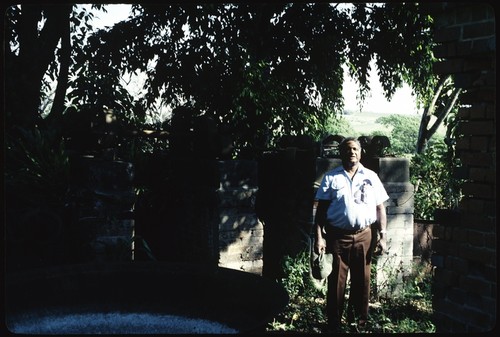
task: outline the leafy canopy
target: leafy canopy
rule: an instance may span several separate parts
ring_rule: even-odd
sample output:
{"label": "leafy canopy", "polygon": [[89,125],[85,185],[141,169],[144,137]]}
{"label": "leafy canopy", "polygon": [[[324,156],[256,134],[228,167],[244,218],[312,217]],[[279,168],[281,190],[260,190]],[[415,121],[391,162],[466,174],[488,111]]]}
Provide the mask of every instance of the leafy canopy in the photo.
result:
{"label": "leafy canopy", "polygon": [[[255,139],[266,134],[272,138],[280,135],[305,133],[316,135],[323,129],[331,115],[342,111],[343,64],[349,64],[350,73],[360,84],[361,94],[369,90],[368,76],[370,59],[375,58],[384,87],[389,98],[404,81],[410,82],[415,91],[423,95],[431,79],[430,18],[419,13],[418,4],[392,4],[378,5],[356,4],[351,7],[324,3],[260,3],[244,4],[135,5],[130,20],[119,23],[109,30],[102,30],[90,38],[82,56],[81,64],[86,64],[84,75],[74,85],[78,88],[86,88],[92,83],[100,83],[90,91],[76,90],[73,94],[95,105],[106,92],[109,107],[125,101],[135,106],[124,109],[133,118],[144,121],[146,115],[160,96],[162,104],[171,106],[190,105],[199,113],[214,117],[218,122],[230,125],[242,144],[252,145]],[[144,99],[140,101],[122,97],[124,93],[116,88],[120,74],[141,72],[146,74]]]}
{"label": "leafy canopy", "polygon": [[[349,73],[360,83],[360,97],[364,97],[369,89],[368,77],[371,59],[375,60],[382,84],[388,98],[406,81],[423,100],[427,97],[434,80],[432,76],[432,20],[417,3],[354,4],[324,3],[276,3],[133,4],[131,17],[109,28],[93,32],[88,28],[89,15],[77,6],[72,7],[69,24],[71,28],[71,56],[65,102],[79,109],[110,107],[120,117],[136,125],[142,125],[158,117],[164,107],[191,106],[197,114],[211,117],[219,124],[229,125],[239,146],[254,146],[257,139],[267,139],[268,144],[283,134],[308,134],[314,136],[322,134],[331,115],[342,111],[343,65],[348,65]],[[7,17],[8,44],[17,43],[24,51],[26,15],[31,14],[31,21],[45,19],[47,28],[54,22],[51,36],[64,40],[63,29],[65,11],[57,10],[59,5],[23,5],[10,8]],[[6,48],[12,71],[8,76],[19,79],[8,93],[13,95],[30,82],[25,54],[16,55],[14,49]],[[144,74],[143,95],[131,95],[122,79],[131,74]],[[60,83],[65,83],[57,75],[56,58],[47,58],[46,63],[40,65],[38,72],[42,69]],[[11,115],[32,113],[12,104],[8,109]],[[29,96],[41,93],[39,75],[34,81],[39,90],[31,90]],[[52,50],[62,60],[58,44]],[[39,32],[32,30],[27,33],[35,38]],[[31,48],[31,55],[36,54],[36,48]]]}

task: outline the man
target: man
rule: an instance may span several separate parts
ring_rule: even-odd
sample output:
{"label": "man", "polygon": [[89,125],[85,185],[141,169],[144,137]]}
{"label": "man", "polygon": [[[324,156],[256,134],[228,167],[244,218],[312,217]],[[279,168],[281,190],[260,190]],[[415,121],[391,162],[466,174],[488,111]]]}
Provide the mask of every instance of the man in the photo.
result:
{"label": "man", "polygon": [[341,321],[344,309],[344,297],[347,277],[350,270],[350,291],[347,317],[348,323],[356,322],[361,329],[365,328],[368,317],[368,307],[370,292],[370,284],[371,260],[373,248],[372,243],[372,230],[378,230],[379,236],[378,244],[381,251],[386,251],[386,228],[387,218],[384,203],[389,197],[380,180],[375,172],[363,166],[360,162],[362,148],[357,138],[350,137],[343,140],[339,146],[342,165],[326,173],[316,194],[318,203],[315,220],[315,252],[325,251],[334,255],[333,270],[328,278],[327,293],[327,314],[329,330],[339,331]]}

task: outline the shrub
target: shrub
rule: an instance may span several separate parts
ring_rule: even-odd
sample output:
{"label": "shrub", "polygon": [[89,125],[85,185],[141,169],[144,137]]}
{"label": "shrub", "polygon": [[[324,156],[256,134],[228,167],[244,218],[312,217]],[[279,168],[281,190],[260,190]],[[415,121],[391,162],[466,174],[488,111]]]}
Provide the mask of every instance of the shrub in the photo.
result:
{"label": "shrub", "polygon": [[410,171],[410,181],[415,186],[414,205],[414,215],[415,219],[433,220],[435,209],[452,209],[456,208],[461,197],[460,186],[460,180],[453,177],[453,168],[457,166],[450,154],[448,147],[443,141],[438,141],[428,148],[424,153],[414,155],[411,160]]}
{"label": "shrub", "polygon": [[[402,274],[407,275],[403,281],[402,286],[397,296],[390,296],[377,298],[373,296],[370,300],[370,324],[366,333],[435,333],[435,327],[431,319],[432,315],[431,294],[430,288],[432,283],[432,271],[426,264],[415,264],[410,271],[406,271]],[[267,327],[267,332],[283,332],[316,333],[323,332],[326,325],[326,284],[319,285],[312,280],[309,273],[309,251],[304,251],[293,257],[289,256],[285,257],[283,264],[285,276],[280,282],[289,293],[290,301],[282,313],[277,316]],[[344,327],[344,332],[355,332],[352,327]],[[349,283],[345,292],[349,292]]]}

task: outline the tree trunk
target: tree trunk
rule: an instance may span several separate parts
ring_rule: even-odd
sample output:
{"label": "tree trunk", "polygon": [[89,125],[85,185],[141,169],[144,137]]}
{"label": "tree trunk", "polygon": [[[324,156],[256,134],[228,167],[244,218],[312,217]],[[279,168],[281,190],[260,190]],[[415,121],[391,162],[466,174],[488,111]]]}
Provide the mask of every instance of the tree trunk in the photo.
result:
{"label": "tree trunk", "polygon": [[[444,102],[444,107],[436,108],[439,99],[443,90],[449,83],[451,76],[440,80],[437,86],[437,89],[430,104],[426,108],[423,113],[418,134],[416,153],[423,153],[429,141],[436,132],[446,117],[447,117],[454,107],[458,99],[461,92],[460,88],[454,88],[451,95],[442,99]],[[433,114],[437,119],[429,128],[430,119]]]}
{"label": "tree trunk", "polygon": [[[19,47],[19,56],[10,55],[11,62],[6,72],[6,103],[7,115],[11,117],[10,124],[26,127],[32,127],[41,121],[39,108],[42,80],[50,65],[55,60],[55,51],[62,35],[66,30],[72,5],[22,5],[20,18],[17,27]],[[41,29],[37,27],[42,18],[46,19]]]}
{"label": "tree trunk", "polygon": [[68,81],[69,69],[71,61],[71,51],[70,28],[70,18],[71,8],[69,6],[67,15],[61,18],[65,22],[61,22],[61,28],[63,29],[61,33],[61,45],[59,62],[60,64],[60,68],[54,100],[49,117],[51,121],[60,121],[64,110],[64,102],[68,85]]}

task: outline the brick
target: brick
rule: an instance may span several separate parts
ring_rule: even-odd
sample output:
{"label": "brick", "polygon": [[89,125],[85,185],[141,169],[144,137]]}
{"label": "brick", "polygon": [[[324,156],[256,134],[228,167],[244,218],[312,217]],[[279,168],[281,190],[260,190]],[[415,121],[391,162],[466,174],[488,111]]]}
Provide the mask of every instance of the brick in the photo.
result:
{"label": "brick", "polygon": [[475,23],[463,26],[462,37],[464,39],[472,39],[484,37],[488,37],[495,34],[495,27],[494,22],[478,22],[480,23]]}
{"label": "brick", "polygon": [[471,111],[471,108],[469,107],[461,107],[458,109],[457,118],[460,120],[465,120],[469,119]]}
{"label": "brick", "polygon": [[467,260],[457,257],[453,257],[451,262],[452,262],[451,266],[451,270],[461,274],[465,274],[469,273],[469,263]]}
{"label": "brick", "polygon": [[488,167],[493,167],[493,166],[496,162],[496,161],[492,153],[481,153],[461,152],[459,155],[461,163],[465,166]]}
{"label": "brick", "polygon": [[220,261],[249,261],[258,260],[263,258],[263,252],[261,247],[249,246],[242,248],[233,248],[229,247],[229,250],[220,252]]}
{"label": "brick", "polygon": [[433,248],[433,250],[439,254],[444,255],[448,255],[450,254],[452,249],[450,248],[451,246],[450,242],[446,240],[441,239],[439,240],[434,239],[432,244]]}
{"label": "brick", "polygon": [[458,56],[462,56],[471,54],[473,43],[472,41],[457,41],[456,43],[455,41],[456,55]]}
{"label": "brick", "polygon": [[485,312],[480,308],[476,308],[465,306],[463,308],[464,313],[463,316],[464,322],[467,322],[467,332],[482,332],[489,331],[492,326],[490,320],[490,314]]}
{"label": "brick", "polygon": [[494,18],[494,11],[489,3],[483,2],[474,2],[476,3],[468,2],[457,2],[452,6],[448,7],[450,11],[451,8],[456,9],[456,23],[460,23],[463,24],[473,22],[480,22],[489,20]]}
{"label": "brick", "polygon": [[453,27],[448,27],[440,29],[437,29],[434,34],[434,41],[438,43],[440,42],[455,41],[460,39],[462,31],[461,27],[457,26]]}
{"label": "brick", "polygon": [[457,133],[464,135],[493,135],[495,132],[495,124],[490,121],[469,121],[467,122],[460,122],[457,127]]}
{"label": "brick", "polygon": [[431,262],[432,266],[436,267],[437,268],[443,268],[444,264],[444,258],[442,255],[438,255],[436,252],[433,252],[432,256],[431,254]]}
{"label": "brick", "polygon": [[414,224],[413,214],[405,213],[407,214],[387,214],[387,220],[388,226],[388,230],[400,229],[413,231],[413,222]]}
{"label": "brick", "polygon": [[458,285],[458,274],[452,271],[444,269],[436,269],[435,272],[435,281],[442,284],[447,286],[451,286]]}
{"label": "brick", "polygon": [[414,209],[413,205],[409,205],[405,206],[391,206],[387,207],[387,214],[412,214],[414,213]]}
{"label": "brick", "polygon": [[467,233],[467,241],[470,245],[478,247],[483,247],[485,244],[485,233],[473,230],[468,230]]}
{"label": "brick", "polygon": [[464,301],[463,303],[470,307],[475,308],[484,308],[483,303],[484,302],[483,299],[485,297],[477,294],[469,293],[467,293],[464,299]]}
{"label": "brick", "polygon": [[455,302],[450,300],[448,296],[446,301],[450,304],[449,305],[446,310],[446,314],[450,315],[454,319],[458,322],[465,324],[468,320],[467,314],[464,311],[464,307],[458,303]]}
{"label": "brick", "polygon": [[473,105],[479,103],[494,103],[496,100],[496,90],[494,86],[489,87],[471,87],[466,89],[468,90],[462,93],[460,99],[462,104]]}
{"label": "brick", "polygon": [[453,288],[447,293],[448,297],[447,298],[454,303],[456,303],[460,305],[463,305],[465,302],[467,297],[467,293],[461,289]]}
{"label": "brick", "polygon": [[468,168],[466,167],[461,166],[459,167],[453,167],[452,170],[452,176],[453,178],[461,180],[462,179],[467,179],[468,177]]}
{"label": "brick", "polygon": [[467,136],[463,136],[461,137],[456,139],[456,149],[461,150],[469,150],[470,148],[470,144],[471,138]]}
{"label": "brick", "polygon": [[460,256],[459,254],[461,249],[463,249],[463,244],[456,243],[451,241],[450,243],[449,250],[450,255],[456,256]]}
{"label": "brick", "polygon": [[232,269],[238,270],[255,274],[260,275],[262,274],[263,262],[262,260],[257,260],[253,261],[235,261],[219,262],[219,266],[227,268]]}
{"label": "brick", "polygon": [[439,238],[444,237],[445,227],[439,224],[434,224],[432,228],[432,235],[434,239],[435,239]]}
{"label": "brick", "polygon": [[256,213],[245,210],[234,208],[228,208],[220,210],[220,215],[219,230],[223,231],[228,230],[232,230],[237,229],[241,230],[256,229],[261,229],[263,226],[257,217]]}
{"label": "brick", "polygon": [[456,55],[456,51],[455,44],[451,43],[443,43],[438,45],[437,45],[433,48],[433,52],[437,58],[441,58],[452,57]]}
{"label": "brick", "polygon": [[[497,205],[496,198],[492,200],[488,200],[484,201],[484,206],[483,213],[487,216],[489,217],[496,218],[496,211]],[[495,186],[495,191],[496,189],[496,184]]]}
{"label": "brick", "polygon": [[482,198],[490,198],[494,197],[494,193],[495,191],[492,185],[490,184],[477,183],[465,182],[462,186],[462,191],[464,195],[472,196]]}
{"label": "brick", "polygon": [[225,208],[234,207],[244,207],[254,209],[255,205],[258,188],[221,188],[217,191],[219,198],[219,207]]}
{"label": "brick", "polygon": [[481,307],[485,310],[483,311],[488,312],[490,313],[496,317],[497,301],[496,295],[492,295],[494,296],[485,296],[481,297],[481,302],[482,300]]}
{"label": "brick", "polygon": [[[490,120],[495,120],[496,118],[496,104],[494,103],[483,103],[485,107],[486,113],[486,118]],[[479,105],[479,103],[475,104],[478,105]]]}
{"label": "brick", "polygon": [[486,113],[488,105],[484,103],[477,103],[467,108],[467,109],[469,113],[468,118],[473,120],[480,119],[489,119],[486,117]]}
{"label": "brick", "polygon": [[378,163],[378,170],[376,170],[382,182],[398,183],[405,183],[409,181],[409,159],[405,158],[379,158]]}
{"label": "brick", "polygon": [[491,57],[481,55],[483,56],[477,56],[473,58],[470,57],[465,60],[463,68],[464,72],[470,72],[477,77],[484,75],[481,71],[488,70],[486,69],[491,69]]}
{"label": "brick", "polygon": [[433,66],[434,72],[438,74],[452,74],[459,73],[462,71],[463,67],[463,60],[461,59],[453,59],[449,60],[441,61],[435,63]]}
{"label": "brick", "polygon": [[485,248],[488,249],[492,250],[496,250],[497,246],[497,240],[496,235],[491,235],[491,234],[485,236]]}
{"label": "brick", "polygon": [[455,330],[452,329],[453,323],[453,318],[440,312],[438,308],[434,308],[436,309],[433,312],[433,319],[431,319],[435,322],[439,322],[440,323],[436,325],[436,333],[440,334],[449,333],[450,333]]}
{"label": "brick", "polygon": [[391,192],[388,192],[388,193],[391,203],[390,205],[402,207],[404,206],[413,207],[414,203],[414,190],[413,185],[409,185],[408,187],[412,186],[410,190],[395,193]]}
{"label": "brick", "polygon": [[401,198],[406,200],[405,195],[406,191],[407,192],[413,193],[414,189],[414,188],[413,184],[406,182],[407,183],[399,182],[385,182],[383,185],[389,195],[396,196],[396,197],[401,196]]}
{"label": "brick", "polygon": [[[493,284],[496,283],[497,275],[497,271],[496,267],[492,265],[488,265],[488,266],[483,264],[473,263],[471,266],[469,275],[474,275],[477,277],[483,278],[484,280]],[[492,295],[496,295],[496,287],[491,289],[495,291],[495,293]]]}
{"label": "brick", "polygon": [[474,7],[471,11],[471,16],[472,20],[477,21],[490,20],[494,20],[495,18],[495,10],[489,3],[485,2],[478,2],[480,3],[476,3]]}
{"label": "brick", "polygon": [[227,160],[223,161],[218,161],[218,167],[220,174],[221,187],[224,188],[244,188],[242,187],[250,188],[254,187],[258,185],[258,170],[256,161],[248,160]]}
{"label": "brick", "polygon": [[492,284],[488,282],[481,278],[473,276],[466,275],[462,275],[459,279],[460,288],[465,290],[465,291],[480,295],[487,296],[491,294]]}
{"label": "brick", "polygon": [[463,228],[459,227],[456,227],[452,228],[452,238],[451,240],[456,243],[466,243],[467,241],[467,231]]}
{"label": "brick", "polygon": [[219,243],[221,247],[230,245],[235,246],[243,247],[251,245],[262,245],[264,234],[264,230],[256,230],[252,231],[223,231],[219,232]]}
{"label": "brick", "polygon": [[454,75],[454,83],[456,87],[461,88],[468,88],[472,87],[477,80],[481,75],[480,71],[470,71],[468,72],[458,73]]}
{"label": "brick", "polygon": [[496,57],[495,59],[496,51],[496,45],[495,37],[486,38],[473,41],[472,55],[477,56],[484,57],[488,57],[483,64],[482,70],[486,70],[490,72],[494,72],[496,68]]}
{"label": "brick", "polygon": [[474,212],[470,211],[468,212],[462,212],[460,218],[461,224],[464,224],[464,226],[470,226],[470,224],[474,224],[474,229],[485,232],[495,233],[497,229],[495,218],[492,218],[482,212]]}
{"label": "brick", "polygon": [[447,270],[452,270],[453,263],[453,259],[455,259],[455,257],[453,256],[449,256],[449,255],[444,258],[444,266],[446,269]]}
{"label": "brick", "polygon": [[495,261],[496,257],[495,251],[493,250],[481,247],[476,247],[468,245],[463,245],[463,249],[460,253],[460,256],[466,259],[473,261],[479,262],[486,265],[490,265]]}
{"label": "brick", "polygon": [[496,170],[493,168],[470,168],[470,172],[469,177],[471,181],[478,182],[495,183],[496,175]]}

